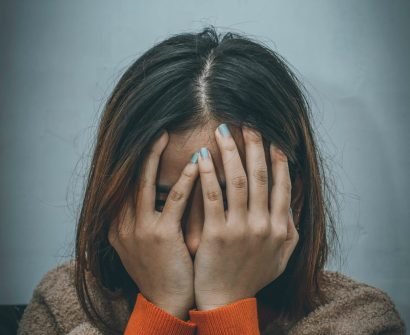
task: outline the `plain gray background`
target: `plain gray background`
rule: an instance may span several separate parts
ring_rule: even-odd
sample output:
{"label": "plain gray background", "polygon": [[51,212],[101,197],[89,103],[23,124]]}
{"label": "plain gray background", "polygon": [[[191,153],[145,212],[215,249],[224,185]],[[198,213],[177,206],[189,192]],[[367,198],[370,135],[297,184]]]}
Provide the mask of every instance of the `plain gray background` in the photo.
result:
{"label": "plain gray background", "polygon": [[390,295],[407,324],[410,324],[410,250],[408,243],[410,233],[409,186],[409,112],[410,6],[408,1],[115,1],[20,1],[0,2],[0,135],[1,139],[0,210],[0,252],[1,270],[0,304],[27,304],[34,288],[45,272],[69,258],[73,249],[75,222],[82,194],[83,178],[88,168],[91,144],[97,127],[96,120],[108,95],[123,72],[141,53],[171,34],[187,31],[198,31],[208,24],[214,24],[220,32],[230,31],[244,33],[265,43],[285,57],[296,70],[312,96],[315,128],[320,138],[319,142],[330,167],[338,188],[340,215],[338,226],[343,248],[340,261],[332,261],[326,266],[384,290]]}

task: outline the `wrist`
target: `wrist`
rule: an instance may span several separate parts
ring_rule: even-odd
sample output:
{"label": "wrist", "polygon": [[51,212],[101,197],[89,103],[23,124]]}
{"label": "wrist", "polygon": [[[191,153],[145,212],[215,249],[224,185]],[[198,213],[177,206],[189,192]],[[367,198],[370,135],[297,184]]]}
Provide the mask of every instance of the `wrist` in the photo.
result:
{"label": "wrist", "polygon": [[172,306],[160,305],[159,303],[158,307],[177,318],[184,321],[188,321],[189,319],[189,308],[187,307]]}
{"label": "wrist", "polygon": [[189,319],[189,311],[194,303],[194,297],[188,299],[177,297],[179,296],[167,296],[159,299],[155,299],[155,301],[152,301],[155,305],[170,314],[181,320],[188,321]]}
{"label": "wrist", "polygon": [[218,305],[197,305],[197,308],[195,308],[199,311],[203,311],[212,310],[226,305],[228,304],[220,304]]}
{"label": "wrist", "polygon": [[241,297],[234,298],[232,297],[228,298],[228,297],[216,299],[198,299],[200,300],[196,302],[197,310],[202,311],[210,310],[222,307],[236,302],[244,299],[254,297],[252,296],[243,296]]}
{"label": "wrist", "polygon": [[199,301],[196,301],[196,309],[200,311],[203,311],[215,309],[229,304],[230,303],[234,301],[235,300],[224,298],[223,300],[220,296],[218,300],[214,298],[213,299],[208,297],[207,299],[199,299]]}

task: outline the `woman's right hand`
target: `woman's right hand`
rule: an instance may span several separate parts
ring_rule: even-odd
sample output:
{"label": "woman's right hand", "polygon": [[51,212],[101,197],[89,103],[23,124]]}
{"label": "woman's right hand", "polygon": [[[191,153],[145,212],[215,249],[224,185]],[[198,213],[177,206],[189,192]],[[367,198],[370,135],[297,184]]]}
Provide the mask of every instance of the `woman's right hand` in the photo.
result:
{"label": "woman's right hand", "polygon": [[198,174],[198,164],[188,163],[177,182],[171,189],[162,212],[158,212],[155,208],[156,186],[156,178],[160,157],[169,140],[169,136],[166,131],[154,144],[150,153],[144,165],[136,197],[126,203],[118,219],[111,225],[108,236],[109,242],[117,252],[125,268],[146,299],[171,314],[183,320],[189,319],[188,310],[194,306],[194,273],[192,259],[185,243],[181,226],[181,221],[188,198]]}

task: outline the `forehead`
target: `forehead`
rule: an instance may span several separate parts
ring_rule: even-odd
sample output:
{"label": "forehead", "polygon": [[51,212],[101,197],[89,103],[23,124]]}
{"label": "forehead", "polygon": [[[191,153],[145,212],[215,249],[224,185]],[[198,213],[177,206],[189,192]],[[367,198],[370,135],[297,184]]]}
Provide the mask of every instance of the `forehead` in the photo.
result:
{"label": "forehead", "polygon": [[[191,159],[192,155],[202,147],[207,147],[210,152],[213,159],[217,177],[220,183],[225,183],[225,176],[222,159],[219,147],[216,141],[215,134],[215,130],[219,124],[215,122],[209,122],[205,125],[182,133],[169,133],[169,141],[161,156],[158,170],[157,185],[173,186],[179,178],[185,166]],[[241,128],[230,126],[230,130],[238,149],[242,162],[245,167],[245,151]]]}

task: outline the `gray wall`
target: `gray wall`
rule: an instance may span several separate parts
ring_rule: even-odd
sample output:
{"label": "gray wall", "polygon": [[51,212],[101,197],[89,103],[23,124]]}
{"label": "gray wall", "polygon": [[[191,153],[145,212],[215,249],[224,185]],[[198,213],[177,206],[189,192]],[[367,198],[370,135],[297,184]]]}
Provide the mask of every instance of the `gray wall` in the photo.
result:
{"label": "gray wall", "polygon": [[408,324],[410,324],[410,249],[407,242],[410,232],[408,191],[409,187],[409,114],[410,4],[405,1],[239,1],[120,1],[13,1],[0,3],[0,133],[1,143],[0,206],[0,252],[1,270],[0,304],[27,303],[35,286],[47,270],[69,258],[73,249],[75,221],[81,195],[83,178],[89,163],[89,153],[102,105],[119,77],[131,62],[154,43],[182,30],[198,30],[208,23],[216,25],[222,31],[230,30],[250,34],[268,44],[286,58],[296,69],[312,95],[316,130],[339,190],[340,216],[338,227],[342,242],[342,261],[332,261],[326,268],[341,272],[382,289],[390,295]]}

